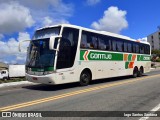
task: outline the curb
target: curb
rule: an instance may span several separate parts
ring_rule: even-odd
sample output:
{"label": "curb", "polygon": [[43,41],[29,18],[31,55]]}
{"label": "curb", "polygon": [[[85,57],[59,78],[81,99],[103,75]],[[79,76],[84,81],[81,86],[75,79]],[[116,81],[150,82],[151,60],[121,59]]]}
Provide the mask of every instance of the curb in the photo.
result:
{"label": "curb", "polygon": [[160,67],[156,67],[158,68],[151,68],[151,71],[156,71],[160,70]]}
{"label": "curb", "polygon": [[12,86],[25,85],[34,84],[38,84],[36,83],[35,83],[27,81],[19,81],[21,82],[16,82],[4,83],[0,84],[0,88],[8,87]]}

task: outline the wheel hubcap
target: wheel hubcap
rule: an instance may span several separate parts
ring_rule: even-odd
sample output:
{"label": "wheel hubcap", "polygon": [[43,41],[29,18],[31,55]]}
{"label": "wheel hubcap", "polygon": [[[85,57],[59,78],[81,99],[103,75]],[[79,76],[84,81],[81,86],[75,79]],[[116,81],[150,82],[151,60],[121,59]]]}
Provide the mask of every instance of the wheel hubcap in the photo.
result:
{"label": "wheel hubcap", "polygon": [[82,81],[86,83],[88,80],[88,75],[87,74],[83,74],[82,77]]}

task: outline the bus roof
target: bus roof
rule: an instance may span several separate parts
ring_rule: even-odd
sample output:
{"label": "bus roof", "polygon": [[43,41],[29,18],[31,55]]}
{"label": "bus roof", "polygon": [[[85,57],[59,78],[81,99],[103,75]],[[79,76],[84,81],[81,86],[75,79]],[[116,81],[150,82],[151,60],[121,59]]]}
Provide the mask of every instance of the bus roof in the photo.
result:
{"label": "bus roof", "polygon": [[146,41],[146,42],[138,40],[133,39],[127,36],[122,35],[118,34],[105,31],[100,31],[87,28],[82,27],[80,26],[68,24],[58,24],[56,25],[44,27],[37,29],[38,30],[47,29],[45,28],[59,27],[57,26],[68,27],[75,28],[83,30],[90,32],[98,33],[99,34],[106,35],[119,38],[131,41],[143,43],[145,44],[149,44],[150,43]]}

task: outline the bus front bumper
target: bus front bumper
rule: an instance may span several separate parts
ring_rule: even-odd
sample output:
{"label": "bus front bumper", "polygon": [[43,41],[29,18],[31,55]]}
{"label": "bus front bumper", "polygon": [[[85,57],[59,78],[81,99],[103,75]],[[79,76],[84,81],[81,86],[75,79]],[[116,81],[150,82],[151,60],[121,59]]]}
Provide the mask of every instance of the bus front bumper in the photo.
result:
{"label": "bus front bumper", "polygon": [[31,75],[26,73],[26,80],[32,82],[36,83],[49,84],[56,84],[55,82],[55,78],[54,80],[55,76],[55,75],[52,74],[40,76],[35,75]]}

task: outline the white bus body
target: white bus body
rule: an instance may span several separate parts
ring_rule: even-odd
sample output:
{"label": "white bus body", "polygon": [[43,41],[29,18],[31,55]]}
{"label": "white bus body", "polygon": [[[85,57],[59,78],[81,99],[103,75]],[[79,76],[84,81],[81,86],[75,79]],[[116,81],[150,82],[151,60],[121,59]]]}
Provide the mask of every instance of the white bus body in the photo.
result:
{"label": "white bus body", "polygon": [[38,29],[35,33],[29,47],[28,52],[26,64],[26,78],[28,81],[46,84],[61,84],[75,82],[79,82],[83,85],[87,85],[91,80],[113,77],[124,76],[129,75],[133,75],[134,77],[141,76],[142,74],[150,71],[151,63],[150,58],[151,52],[149,43],[139,42],[141,41],[136,41],[128,37],[112,33],[101,31],[97,31],[77,26],[65,24],[60,25],[52,26],[44,28]]}

